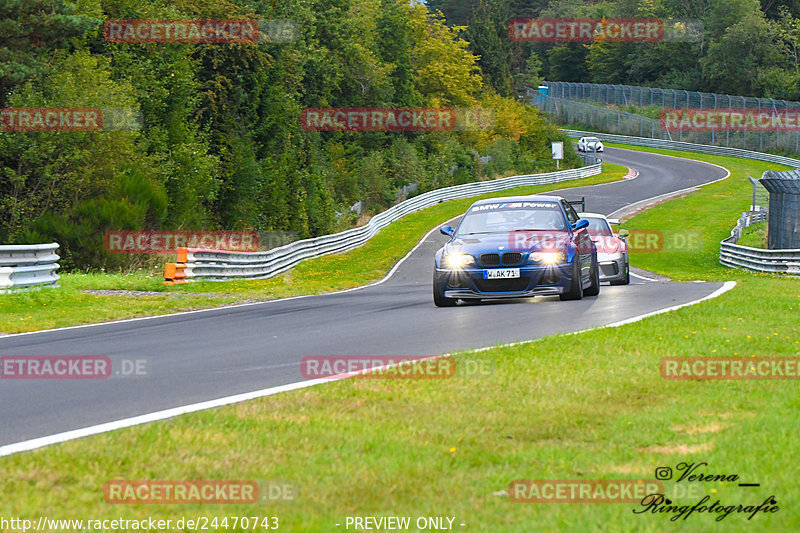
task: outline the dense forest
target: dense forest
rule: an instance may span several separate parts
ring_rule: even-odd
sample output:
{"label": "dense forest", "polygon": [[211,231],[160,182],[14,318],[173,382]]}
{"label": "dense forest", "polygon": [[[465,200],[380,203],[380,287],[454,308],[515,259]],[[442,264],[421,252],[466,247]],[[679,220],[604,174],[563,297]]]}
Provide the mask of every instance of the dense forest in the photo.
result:
{"label": "dense forest", "polygon": [[[113,267],[123,265],[126,258],[103,253],[102,240],[105,231],[132,229],[248,229],[292,232],[302,237],[324,234],[354,225],[359,216],[350,206],[360,201],[369,215],[397,202],[400,188],[412,184],[420,191],[512,173],[553,170],[549,142],[566,138],[533,109],[523,105],[501,84],[483,82],[502,78],[469,48],[469,30],[450,25],[423,4],[399,0],[73,0],[5,0],[0,3],[0,109],[90,107],[125,110],[138,117],[140,128],[104,131],[0,131],[0,243],[59,242],[66,267]],[[493,127],[475,131],[384,132],[307,131],[300,126],[303,109],[314,107],[427,107],[492,110]],[[296,32],[291,39],[266,37],[255,43],[117,43],[103,34],[104,21],[132,19],[180,20],[239,19],[290,21]],[[577,157],[568,152],[567,166],[579,166]]]}
{"label": "dense forest", "polygon": [[[614,0],[596,1],[574,0],[427,0],[428,5],[443,12],[449,25],[468,26],[462,37],[471,43],[468,48],[480,56],[479,62],[485,81],[501,94],[513,94],[541,80],[626,84],[795,100],[800,100],[800,17],[800,0]],[[700,38],[687,42],[634,43],[630,42],[558,43],[520,43],[508,39],[508,21],[515,18],[651,18],[699,21],[703,30]]]}

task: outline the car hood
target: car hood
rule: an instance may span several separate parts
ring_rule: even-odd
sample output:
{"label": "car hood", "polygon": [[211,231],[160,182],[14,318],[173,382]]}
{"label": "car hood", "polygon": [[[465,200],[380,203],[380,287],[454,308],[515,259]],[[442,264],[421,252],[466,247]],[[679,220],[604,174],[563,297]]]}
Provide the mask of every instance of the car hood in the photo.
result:
{"label": "car hood", "polygon": [[445,253],[463,253],[473,255],[497,252],[501,253],[510,251],[525,252],[560,249],[564,249],[570,241],[570,233],[565,231],[546,230],[548,231],[519,231],[501,234],[476,235],[460,237],[447,244],[445,248]]}

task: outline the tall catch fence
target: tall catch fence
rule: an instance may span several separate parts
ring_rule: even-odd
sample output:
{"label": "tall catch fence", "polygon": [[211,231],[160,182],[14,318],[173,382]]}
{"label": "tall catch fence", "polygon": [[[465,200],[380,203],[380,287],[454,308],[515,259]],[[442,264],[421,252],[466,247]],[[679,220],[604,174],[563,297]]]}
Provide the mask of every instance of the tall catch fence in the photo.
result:
{"label": "tall catch fence", "polygon": [[779,117],[785,117],[791,113],[800,113],[800,102],[766,98],[749,97],[681,90],[618,85],[565,82],[544,82],[548,89],[546,96],[533,89],[527,89],[528,102],[567,125],[579,125],[612,133],[762,151],[773,151],[787,153],[800,153],[800,127],[793,128],[798,131],[705,131],[663,130],[660,120],[608,106],[625,107],[632,106],[639,107],[633,111],[653,113],[645,108],[727,111],[751,110],[758,114],[763,112]]}

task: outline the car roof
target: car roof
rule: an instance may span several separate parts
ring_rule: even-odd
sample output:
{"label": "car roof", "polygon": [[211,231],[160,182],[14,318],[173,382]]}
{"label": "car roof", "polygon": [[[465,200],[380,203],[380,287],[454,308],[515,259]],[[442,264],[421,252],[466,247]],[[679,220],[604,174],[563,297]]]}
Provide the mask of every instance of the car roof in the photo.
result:
{"label": "car roof", "polygon": [[475,202],[472,206],[503,202],[520,202],[524,201],[528,202],[535,201],[542,201],[559,202],[563,200],[563,197],[552,195],[530,195],[526,196],[520,196],[500,197],[480,200]]}
{"label": "car roof", "polygon": [[601,214],[584,212],[585,213],[577,213],[580,218],[600,218],[606,220],[608,219],[605,215]]}

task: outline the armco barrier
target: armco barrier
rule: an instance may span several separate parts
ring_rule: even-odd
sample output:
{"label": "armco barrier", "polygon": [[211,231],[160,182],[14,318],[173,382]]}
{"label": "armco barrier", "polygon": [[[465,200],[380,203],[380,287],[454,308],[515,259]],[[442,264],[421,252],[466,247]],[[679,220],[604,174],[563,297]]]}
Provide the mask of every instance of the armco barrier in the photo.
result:
{"label": "armco barrier", "polygon": [[723,240],[720,244],[720,263],[726,266],[741,268],[751,271],[795,275],[800,275],[800,249],[790,250],[771,250],[746,247]]}
{"label": "armco barrier", "polygon": [[60,267],[56,262],[60,258],[55,252],[59,246],[56,242],[48,244],[24,245],[0,245],[0,292],[11,290],[42,286],[55,286],[59,278],[55,271]]}
{"label": "armco barrier", "polygon": [[650,138],[619,135],[576,130],[562,129],[569,137],[582,137],[589,136],[596,137],[604,142],[614,142],[656,148],[697,152],[707,154],[751,159],[781,164],[800,169],[800,160],[772,154],[741,149],[699,144]]}
{"label": "armco barrier", "polygon": [[334,253],[340,253],[362,245],[383,228],[408,214],[449,200],[458,199],[524,186],[555,183],[582,178],[598,174],[602,171],[602,162],[585,167],[542,174],[515,176],[488,181],[453,186],[428,192],[404,201],[373,217],[363,226],[334,234],[296,241],[284,246],[261,252],[235,252],[186,248],[179,248],[176,263],[168,263],[165,268],[165,284],[178,284],[197,279],[220,281],[231,279],[260,279],[272,277],[296,265],[306,259]]}
{"label": "armco barrier", "polygon": [[742,234],[743,229],[755,223],[766,221],[765,212],[756,213],[743,213],[736,225],[731,232],[731,236],[720,243],[720,257],[719,262],[723,265],[736,268],[742,268],[750,271],[794,275],[800,275],[800,249],[780,249],[772,250],[747,247],[736,244]]}

